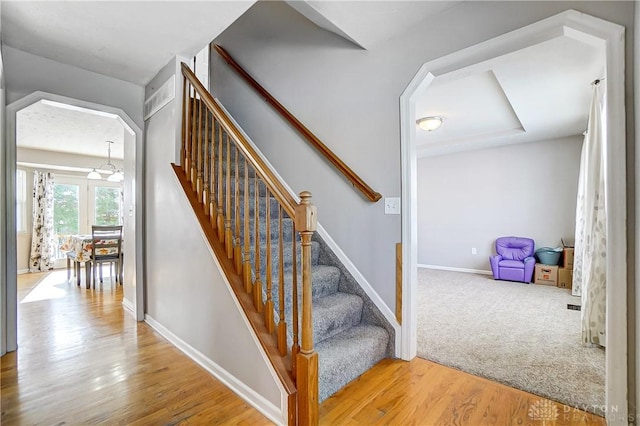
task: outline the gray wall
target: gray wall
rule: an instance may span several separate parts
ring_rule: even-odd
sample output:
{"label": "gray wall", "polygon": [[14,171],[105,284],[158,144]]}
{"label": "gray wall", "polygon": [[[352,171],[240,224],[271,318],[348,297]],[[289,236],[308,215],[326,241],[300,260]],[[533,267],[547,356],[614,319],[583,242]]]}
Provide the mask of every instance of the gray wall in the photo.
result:
{"label": "gray wall", "polygon": [[[6,251],[6,239],[4,234],[6,227],[5,219],[7,214],[2,214],[0,218],[0,356],[6,354],[6,327],[7,323],[6,312],[6,300],[7,294],[6,290],[7,284],[7,269],[5,265]],[[3,56],[2,50],[0,50],[0,137],[3,142],[0,147],[0,176],[2,176],[4,182],[5,170],[5,109],[5,90]],[[0,186],[0,211],[6,212],[6,207],[5,186],[3,182]]]}
{"label": "gray wall", "polygon": [[[399,96],[422,64],[434,59],[527,25],[571,8],[626,26],[628,33],[633,31],[634,2],[465,2],[411,28],[404,33],[364,51],[344,40],[311,24],[286,5],[278,2],[258,2],[216,39],[237,61],[368,183],[385,197],[400,196],[400,162]],[[383,203],[372,204],[363,199],[248,87],[233,74],[217,55],[213,55],[212,87],[214,92],[295,191],[311,190],[318,209],[318,219],[391,309],[395,306],[395,269],[394,246],[400,239],[400,216],[385,216]],[[627,35],[627,47],[631,56],[633,42]],[[626,87],[633,87],[630,79]]]}
{"label": "gray wall", "polygon": [[137,85],[27,53],[7,46],[3,46],[7,88],[7,105],[35,91],[42,91],[123,109],[139,127],[143,129],[143,88]]}
{"label": "gray wall", "polygon": [[[418,264],[481,270],[490,270],[488,257],[495,253],[494,242],[497,237],[513,235],[534,238],[537,248],[545,246],[558,247],[561,237],[572,237],[575,230],[575,211],[582,136],[566,138],[423,158],[418,161]],[[477,254],[471,254],[471,248],[477,248]]]}
{"label": "gray wall", "polygon": [[[628,242],[629,257],[628,266],[628,277],[635,277],[635,283],[640,283],[640,250],[638,246],[640,239],[640,215],[637,204],[640,199],[640,186],[638,182],[640,178],[640,170],[637,166],[640,159],[640,134],[636,131],[634,142],[627,145],[627,169],[632,183],[628,189],[629,199],[628,204],[629,232],[635,234],[635,240]],[[640,306],[640,294],[635,285],[628,285],[628,332],[629,340],[628,349],[629,353],[628,374],[630,383],[640,383],[640,346],[640,339],[637,335],[639,328],[637,324],[638,320],[637,306]],[[636,130],[640,123],[640,26],[636,25],[632,34],[634,42],[633,59],[628,59],[627,63],[631,63],[633,67],[634,101],[633,106],[628,104],[626,108],[633,109],[635,114],[631,123],[635,124]],[[636,425],[640,416],[640,393],[636,387],[629,388],[630,412],[635,413]],[[636,4],[634,16],[635,23],[640,22],[640,8]],[[632,408],[635,401],[635,412]]]}
{"label": "gray wall", "polygon": [[[176,129],[180,129],[181,88],[182,76],[178,74],[176,92],[179,96],[164,107],[146,122],[146,168],[145,172],[146,200],[146,311],[148,315],[275,405],[280,407],[280,392],[235,304],[230,292],[205,243],[199,225],[170,165],[173,161],[178,163],[175,147],[181,143],[176,136]],[[151,94],[151,88],[160,86],[170,75],[178,70],[177,62],[172,61],[147,85],[147,95]]]}

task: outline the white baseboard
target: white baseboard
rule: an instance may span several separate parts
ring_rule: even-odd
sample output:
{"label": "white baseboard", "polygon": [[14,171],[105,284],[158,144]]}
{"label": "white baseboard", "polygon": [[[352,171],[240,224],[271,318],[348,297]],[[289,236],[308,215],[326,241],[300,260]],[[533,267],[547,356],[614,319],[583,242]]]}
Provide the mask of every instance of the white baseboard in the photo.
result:
{"label": "white baseboard", "polygon": [[395,356],[400,358],[401,352],[401,343],[402,339],[401,332],[401,327],[397,320],[395,315],[367,280],[322,226],[319,222],[317,225],[317,231],[320,236],[334,253],[364,291],[393,327],[395,331]]}
{"label": "white baseboard", "polygon": [[451,267],[434,265],[418,264],[418,268],[432,269],[437,270],[441,270],[458,272],[471,273],[487,275],[492,275],[492,272],[487,270],[472,269],[466,268]]}
{"label": "white baseboard", "polygon": [[19,275],[29,273],[29,269],[28,268],[26,269],[21,269],[17,270],[17,274]]}
{"label": "white baseboard", "polygon": [[145,317],[145,322],[191,359],[202,367],[215,377],[231,390],[272,421],[277,424],[283,424],[281,409],[263,397],[220,366],[177,336],[157,321],[147,314]]}
{"label": "white baseboard", "polygon": [[122,302],[123,308],[131,314],[135,316],[135,312],[133,304],[131,301],[125,298],[123,298]]}

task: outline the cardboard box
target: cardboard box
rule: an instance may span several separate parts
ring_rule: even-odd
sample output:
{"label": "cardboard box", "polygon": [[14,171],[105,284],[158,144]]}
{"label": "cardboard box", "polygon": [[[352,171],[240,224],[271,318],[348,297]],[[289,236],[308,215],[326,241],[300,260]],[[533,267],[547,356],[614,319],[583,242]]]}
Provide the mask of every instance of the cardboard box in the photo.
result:
{"label": "cardboard box", "polygon": [[564,248],[563,249],[563,268],[573,269],[574,253],[574,248],[570,248],[566,247]]}
{"label": "cardboard box", "polygon": [[558,280],[558,272],[559,266],[555,265],[536,264],[534,272],[534,283],[537,284],[546,285],[557,286]]}
{"label": "cardboard box", "polygon": [[559,268],[558,273],[558,281],[557,286],[560,288],[572,289],[572,268]]}

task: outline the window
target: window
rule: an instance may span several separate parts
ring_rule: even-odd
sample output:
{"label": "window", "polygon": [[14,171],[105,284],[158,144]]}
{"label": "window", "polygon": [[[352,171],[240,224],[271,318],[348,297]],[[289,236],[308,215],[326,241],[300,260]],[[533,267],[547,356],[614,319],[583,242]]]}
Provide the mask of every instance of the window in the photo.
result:
{"label": "window", "polygon": [[17,169],[16,174],[16,230],[23,233],[27,232],[27,200],[26,171],[21,169]]}
{"label": "window", "polygon": [[80,221],[79,204],[79,186],[74,184],[54,184],[54,227],[55,233],[59,235],[70,234],[78,234],[80,230],[79,221]]}
{"label": "window", "polygon": [[122,223],[122,215],[121,208],[122,204],[121,189],[117,187],[96,186],[94,193],[95,194],[94,199],[95,204],[94,213],[94,219],[93,223],[97,225],[118,225]]}
{"label": "window", "polygon": [[[54,187],[54,230],[58,248],[69,234],[91,234],[91,225],[117,225],[122,224],[122,189],[121,185],[108,182],[94,182],[81,178],[57,175]],[[55,255],[56,259],[65,259],[65,254],[59,251]]]}

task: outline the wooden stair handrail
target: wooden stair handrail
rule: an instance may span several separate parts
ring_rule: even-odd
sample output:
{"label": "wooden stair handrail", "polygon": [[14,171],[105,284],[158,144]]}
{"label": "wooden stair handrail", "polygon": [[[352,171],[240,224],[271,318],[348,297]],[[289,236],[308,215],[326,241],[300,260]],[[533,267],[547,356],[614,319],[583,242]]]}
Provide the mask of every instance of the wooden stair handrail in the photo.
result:
{"label": "wooden stair handrail", "polygon": [[273,195],[283,207],[289,216],[293,218],[295,214],[295,206],[298,204],[285,187],[269,168],[245,138],[243,134],[228,117],[218,103],[209,92],[204,87],[186,63],[182,62],[181,65],[183,75],[196,89],[201,98],[201,101],[205,103],[209,109],[215,113],[216,118],[228,133],[234,137],[239,142],[238,146],[259,175],[269,186]]}
{"label": "wooden stair handrail", "polygon": [[377,202],[383,196],[375,191],[368,185],[332,151],[278,101],[249,74],[218,44],[212,45],[216,51],[231,68],[235,71],[269,103],[278,112],[315,148],[329,161],[357,188],[362,192],[367,199],[373,202]]}
{"label": "wooden stair handrail", "polygon": [[[302,191],[298,202],[245,137],[243,133],[185,63],[181,63],[183,81],[181,165],[173,165],[178,180],[183,188],[219,264],[285,390],[288,408],[287,425],[318,425],[318,356],[313,347],[311,241],[316,228],[317,212],[311,201],[311,192]],[[293,221],[292,247],[293,265],[292,293],[295,297],[292,322],[293,338],[290,355],[286,346],[286,321],[280,316],[278,336],[275,331],[273,295],[271,205],[272,199],[278,202],[278,250],[283,251],[282,213],[286,213]],[[300,317],[296,314],[298,281],[296,272],[297,233],[300,237],[302,276],[302,308]],[[263,224],[266,237],[265,280],[261,279],[260,235]],[[278,284],[282,293],[279,303],[279,312],[284,313],[284,274],[280,265]],[[249,167],[253,169],[254,189],[252,196],[249,190]],[[251,221],[254,229],[255,257],[251,258]],[[261,224],[261,197],[265,197],[264,204],[265,221]],[[240,226],[240,193],[245,212],[241,215],[244,226]],[[254,197],[253,219],[249,206],[249,197]],[[244,161],[244,177],[240,178],[240,161]],[[266,285],[266,301],[263,295],[263,280]],[[302,346],[298,345],[298,334],[301,334]],[[244,188],[240,190],[241,178]],[[282,263],[282,254],[278,260]]]}

